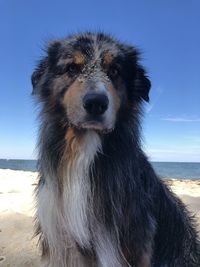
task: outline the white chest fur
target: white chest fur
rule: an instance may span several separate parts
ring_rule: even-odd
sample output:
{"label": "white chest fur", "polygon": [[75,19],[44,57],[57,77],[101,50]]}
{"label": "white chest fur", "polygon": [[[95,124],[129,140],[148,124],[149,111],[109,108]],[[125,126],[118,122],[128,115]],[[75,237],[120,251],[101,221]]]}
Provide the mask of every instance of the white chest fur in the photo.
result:
{"label": "white chest fur", "polygon": [[[89,248],[91,239],[89,225],[89,220],[93,214],[93,199],[89,175],[89,172],[95,156],[97,152],[101,150],[101,141],[99,135],[93,131],[89,131],[82,136],[81,141],[72,136],[66,138],[70,139],[70,148],[65,152],[74,154],[67,155],[63,165],[63,178],[62,176],[63,190],[61,199],[56,195],[50,176],[46,184],[39,190],[38,199],[38,216],[43,234],[49,245],[50,253],[50,257],[48,263],[44,266],[53,267],[58,266],[62,267],[71,266],[75,266],[69,262],[72,260],[66,260],[69,256],[69,247],[75,241],[81,246],[85,248]],[[117,240],[111,236],[111,233],[108,233],[104,226],[96,222],[95,229],[93,224],[93,235],[98,264],[98,266],[105,267],[122,267],[122,260],[116,244],[117,244]],[[93,218],[93,223],[95,222],[95,218]]]}
{"label": "white chest fur", "polygon": [[[72,236],[81,246],[87,247],[89,246],[90,236],[89,229],[88,212],[93,212],[91,193],[90,183],[89,178],[89,171],[92,164],[95,156],[97,152],[101,149],[101,144],[99,136],[93,131],[88,131],[83,137],[79,143],[80,144],[72,144],[74,151],[73,157],[69,159],[63,180],[63,192],[64,212],[64,216],[69,232]],[[72,141],[76,143],[76,140]]]}

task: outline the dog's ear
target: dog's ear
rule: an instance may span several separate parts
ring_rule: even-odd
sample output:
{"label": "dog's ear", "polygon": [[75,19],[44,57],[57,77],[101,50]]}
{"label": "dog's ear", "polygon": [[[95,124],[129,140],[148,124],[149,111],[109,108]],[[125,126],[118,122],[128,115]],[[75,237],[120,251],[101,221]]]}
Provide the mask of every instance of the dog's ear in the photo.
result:
{"label": "dog's ear", "polygon": [[36,94],[39,92],[39,88],[42,84],[42,82],[41,82],[44,76],[44,74],[48,72],[48,69],[50,69],[55,66],[59,57],[60,50],[61,44],[59,41],[56,41],[49,43],[47,50],[47,56],[42,60],[41,60],[36,69],[33,73],[31,77],[32,84],[33,88],[32,94]]}
{"label": "dog's ear", "polygon": [[136,89],[141,98],[147,102],[149,102],[149,93],[151,85],[151,83],[146,74],[144,69],[140,66],[137,67],[136,76]]}
{"label": "dog's ear", "polygon": [[39,86],[40,80],[41,82],[42,77],[45,72],[46,67],[47,63],[46,65],[47,60],[45,59],[41,61],[36,69],[33,73],[31,77],[32,86],[33,88],[32,93],[33,95],[37,94]]}
{"label": "dog's ear", "polygon": [[48,46],[48,58],[49,66],[55,66],[55,65],[57,62],[59,58],[61,51],[61,42],[59,41],[52,41],[54,42],[50,42]]}

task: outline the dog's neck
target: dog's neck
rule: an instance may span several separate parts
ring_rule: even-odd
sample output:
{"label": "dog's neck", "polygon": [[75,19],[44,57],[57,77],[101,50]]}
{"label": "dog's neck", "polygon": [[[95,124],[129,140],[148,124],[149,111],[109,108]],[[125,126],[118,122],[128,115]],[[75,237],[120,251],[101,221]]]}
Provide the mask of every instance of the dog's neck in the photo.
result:
{"label": "dog's neck", "polygon": [[120,259],[118,250],[116,246],[117,243],[113,236],[95,216],[95,212],[94,199],[97,197],[94,195],[95,191],[91,182],[91,178],[96,178],[91,176],[93,169],[94,159],[98,152],[101,152],[101,140],[99,135],[95,131],[89,130],[81,134],[74,133],[74,129],[67,132],[66,139],[67,143],[66,152],[66,165],[63,174],[63,191],[64,215],[67,227],[66,229],[75,241],[83,248],[91,251],[92,247],[93,246],[97,247],[97,256],[102,266],[109,262],[109,266],[116,267],[121,267]]}
{"label": "dog's neck", "polygon": [[[100,137],[98,133],[92,130],[80,131],[70,128],[65,132],[64,152],[58,168],[53,173],[49,168],[49,173],[46,177],[46,183],[51,185],[54,195],[49,196],[57,207],[50,208],[51,211],[48,217],[49,227],[46,231],[54,228],[60,224],[59,229],[83,248],[91,250],[91,245],[96,247],[96,254],[101,266],[105,266],[106,262],[112,267],[119,267],[123,266],[119,256],[122,252],[118,251],[117,244],[119,244],[118,236],[119,238],[118,228],[112,231],[109,227],[115,225],[118,216],[115,212],[123,214],[124,210],[124,202],[127,197],[125,188],[129,188],[129,185],[124,186],[125,181],[122,179],[123,175],[129,172],[129,167],[132,168],[129,164],[125,164],[126,160],[131,158],[134,152],[133,143],[134,138],[131,137],[130,133],[121,130],[120,136],[116,131]],[[57,222],[51,220],[56,216],[51,216],[52,211],[62,209],[60,213],[62,217],[56,218]],[[62,191],[55,191],[55,184],[61,185]],[[57,239],[53,236],[51,241],[54,245]],[[124,145],[124,140],[128,143],[128,147]],[[57,198],[62,198],[62,200],[57,202]],[[52,151],[50,151],[49,158],[50,158]],[[51,142],[56,142],[53,138]],[[42,190],[45,190],[45,185]],[[111,209],[114,213],[112,215]]]}

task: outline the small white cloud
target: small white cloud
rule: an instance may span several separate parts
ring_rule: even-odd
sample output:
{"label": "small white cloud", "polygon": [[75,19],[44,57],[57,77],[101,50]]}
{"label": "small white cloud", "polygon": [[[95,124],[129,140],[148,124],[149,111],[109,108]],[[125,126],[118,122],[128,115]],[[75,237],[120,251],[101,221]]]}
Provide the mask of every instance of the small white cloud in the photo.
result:
{"label": "small white cloud", "polygon": [[166,118],[162,118],[161,120],[173,122],[200,122],[200,118],[194,117],[189,117],[191,118],[187,117],[170,117]]}

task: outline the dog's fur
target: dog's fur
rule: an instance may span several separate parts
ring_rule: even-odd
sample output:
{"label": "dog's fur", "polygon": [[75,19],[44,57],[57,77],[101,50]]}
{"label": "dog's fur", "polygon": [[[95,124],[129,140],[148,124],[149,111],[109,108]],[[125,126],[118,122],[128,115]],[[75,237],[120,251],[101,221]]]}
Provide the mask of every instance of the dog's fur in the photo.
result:
{"label": "dog's fur", "polygon": [[[73,261],[73,247],[78,248],[83,266],[120,267],[130,266],[135,267],[200,267],[200,247],[193,219],[181,201],[164,185],[156,175],[141,148],[140,139],[140,118],[142,111],[142,101],[149,101],[150,82],[138,61],[139,55],[138,51],[133,47],[123,44],[111,37],[102,33],[85,33],[50,43],[48,49],[46,57],[42,59],[32,76],[33,92],[41,104],[41,128],[39,140],[39,167],[40,175],[37,190],[37,228],[36,233],[40,235],[40,241],[42,253],[43,266],[54,267],[62,267],[81,266],[80,262]],[[104,114],[100,116],[89,117],[84,108],[83,103],[84,96],[92,92],[104,94],[109,102],[108,107]]]}

